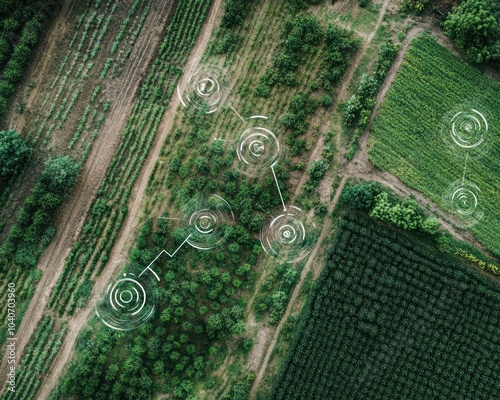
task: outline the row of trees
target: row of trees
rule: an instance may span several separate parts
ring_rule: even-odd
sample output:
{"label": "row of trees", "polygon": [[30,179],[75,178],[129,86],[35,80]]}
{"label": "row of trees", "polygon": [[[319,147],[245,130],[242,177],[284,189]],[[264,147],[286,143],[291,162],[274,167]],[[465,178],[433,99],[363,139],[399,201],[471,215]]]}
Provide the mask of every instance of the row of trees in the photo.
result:
{"label": "row of trees", "polygon": [[[8,106],[8,97],[14,93],[15,85],[22,77],[27,64],[30,61],[32,52],[37,43],[47,17],[45,9],[49,6],[46,1],[40,0],[11,1],[7,0],[0,5],[0,68],[2,75],[0,83],[0,115],[6,113]],[[50,5],[58,6],[53,0]]]}
{"label": "row of trees", "polygon": [[394,45],[392,41],[388,41],[381,46],[375,66],[375,71],[372,75],[363,74],[356,91],[346,103],[344,117],[344,125],[349,128],[357,128],[351,141],[346,157],[351,160],[358,148],[358,142],[368,122],[376,102],[376,98],[379,90],[393,62],[396,57],[399,45]]}
{"label": "row of trees", "polygon": [[68,156],[57,156],[48,160],[42,173],[17,216],[17,220],[10,230],[6,239],[0,248],[0,266],[3,270],[12,263],[24,268],[34,268],[42,251],[48,244],[56,233],[53,224],[55,214],[65,197],[70,191],[79,172],[80,165]]}
{"label": "row of trees", "polygon": [[346,185],[341,197],[343,204],[352,209],[365,211],[369,213],[371,217],[384,221],[405,230],[418,230],[432,234],[436,234],[440,226],[436,218],[427,216],[425,212],[415,200],[407,199],[406,198],[401,200],[389,193],[377,182],[365,182],[367,183],[351,184]]}
{"label": "row of trees", "polygon": [[357,120],[360,127],[364,128],[368,122],[369,117],[375,104],[376,95],[380,86],[383,82],[389,69],[397,54],[398,46],[392,43],[391,40],[381,46],[375,67],[375,71],[373,75],[364,74],[362,77],[355,94],[350,98],[346,104],[346,110],[344,116],[344,124],[348,127],[352,127]]}

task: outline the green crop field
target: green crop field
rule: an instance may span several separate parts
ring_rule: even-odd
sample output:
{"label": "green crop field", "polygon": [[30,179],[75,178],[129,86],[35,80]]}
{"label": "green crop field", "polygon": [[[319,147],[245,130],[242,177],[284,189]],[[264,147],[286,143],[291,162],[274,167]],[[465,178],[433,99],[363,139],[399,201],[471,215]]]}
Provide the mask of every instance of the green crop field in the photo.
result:
{"label": "green crop field", "polygon": [[0,300],[5,303],[0,312],[0,372],[8,378],[0,388],[0,400],[167,399],[183,400],[498,399],[500,354],[500,240],[499,115],[500,5],[497,0],[460,0],[455,8],[445,0],[191,0],[0,0]]}
{"label": "green crop field", "polygon": [[500,291],[497,285],[463,265],[442,259],[420,245],[367,219],[350,213],[344,217],[331,249],[326,265],[311,294],[308,308],[304,311],[300,328],[275,383],[271,399],[390,399],[430,399],[434,398],[461,399],[494,399],[499,393],[498,367],[500,359],[500,342],[496,331],[500,323]]}
{"label": "green crop field", "polygon": [[28,400],[35,399],[37,391],[41,383],[43,375],[48,371],[54,358],[58,352],[67,329],[65,326],[58,330],[54,325],[54,318],[50,316],[46,316],[38,327],[28,348],[24,356],[22,365],[17,371],[17,378],[21,383],[14,392],[6,390],[1,398],[2,400],[11,399],[19,399]]}
{"label": "green crop field", "polygon": [[[485,214],[473,225],[465,224],[477,239],[497,254],[500,254],[500,221],[498,217],[500,210],[500,138],[500,85],[462,61],[426,34],[414,40],[372,127],[371,133],[373,144],[369,151],[370,159],[375,165],[396,175],[405,183],[421,192],[450,212],[456,211],[456,207],[448,199],[456,188],[449,185],[463,180],[465,168],[465,180],[476,186],[473,191],[477,197],[477,215]],[[471,110],[479,111],[487,120],[488,130],[474,133],[485,137],[479,148],[470,148],[466,167],[467,150],[453,145],[451,138],[452,119],[458,113],[480,115]]]}

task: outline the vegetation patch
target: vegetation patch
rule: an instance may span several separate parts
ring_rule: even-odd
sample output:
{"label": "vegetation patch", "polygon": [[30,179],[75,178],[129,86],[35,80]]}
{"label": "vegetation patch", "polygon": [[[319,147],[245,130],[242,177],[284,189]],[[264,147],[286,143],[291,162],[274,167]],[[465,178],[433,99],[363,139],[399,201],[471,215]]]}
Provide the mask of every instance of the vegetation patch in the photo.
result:
{"label": "vegetation patch", "polygon": [[[500,254],[500,222],[498,218],[500,211],[500,177],[499,173],[500,145],[499,139],[500,119],[497,111],[500,107],[499,84],[461,61],[448,50],[439,45],[431,36],[424,34],[413,42],[391,88],[384,101],[371,129],[373,144],[369,151],[370,160],[378,167],[391,172],[408,185],[416,189],[454,215],[458,215],[460,204],[451,204],[448,200],[448,189],[454,182],[463,183],[463,179],[474,183],[476,190],[477,208],[483,216],[475,225],[467,227],[480,241],[496,254]],[[481,112],[487,122],[488,129],[476,130],[470,133],[484,135],[481,146],[467,150],[453,143],[453,122],[455,117],[471,113],[478,115],[474,110]],[[481,152],[483,147],[489,152]]]}
{"label": "vegetation patch", "polygon": [[300,399],[419,398],[493,398],[499,389],[495,371],[500,347],[495,329],[500,323],[500,291],[498,285],[465,266],[438,256],[411,239],[355,214],[344,215],[330,251],[326,265],[312,292],[308,305],[303,313],[300,327],[275,384],[271,399]]}

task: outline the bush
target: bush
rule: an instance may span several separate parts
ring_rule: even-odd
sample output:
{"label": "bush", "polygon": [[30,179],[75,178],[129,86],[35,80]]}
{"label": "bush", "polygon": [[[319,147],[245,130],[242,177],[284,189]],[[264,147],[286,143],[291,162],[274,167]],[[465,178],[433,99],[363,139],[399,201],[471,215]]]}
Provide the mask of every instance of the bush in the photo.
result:
{"label": "bush", "polygon": [[381,193],[383,187],[377,182],[366,182],[368,183],[354,184],[347,184],[342,193],[341,199],[343,204],[348,207],[355,210],[364,210],[366,211],[371,210],[375,203],[375,197]]}
{"label": "bush", "polygon": [[329,163],[323,160],[315,160],[307,170],[309,174],[311,184],[316,187],[323,178],[329,168]]}
{"label": "bush", "polygon": [[328,210],[328,207],[326,203],[324,202],[320,202],[315,208],[315,214],[319,216],[323,216],[327,214]]}
{"label": "bush", "polygon": [[0,178],[9,178],[15,175],[20,170],[21,170],[28,158],[30,157],[31,151],[16,131],[11,130],[9,131],[0,131]]}
{"label": "bush", "polygon": [[458,46],[466,52],[466,58],[475,63],[483,63],[489,61],[500,61],[500,7],[497,3],[490,0],[465,0],[449,14],[443,24],[444,30]]}
{"label": "bush", "polygon": [[242,25],[250,10],[253,0],[227,0],[224,7],[224,14],[222,18],[221,25],[224,28],[233,28]]}
{"label": "bush", "polygon": [[397,55],[399,45],[394,44],[391,40],[389,40],[381,46],[375,66],[375,78],[380,85],[385,80],[386,75]]}
{"label": "bush", "polygon": [[299,93],[292,98],[287,112],[281,119],[281,123],[288,129],[292,131],[296,135],[303,134],[307,131],[308,125],[306,121],[307,116],[314,113],[317,107],[317,103],[307,95],[303,93]]}
{"label": "bush", "polygon": [[417,14],[419,14],[424,10],[427,5],[429,1],[430,0],[404,0],[402,7],[402,10],[407,11],[413,12]]}
{"label": "bush", "polygon": [[41,177],[41,183],[45,185],[45,189],[49,192],[57,193],[65,191],[72,187],[80,169],[80,165],[69,156],[60,156],[49,159],[45,164],[45,168]]}
{"label": "bush", "polygon": [[326,94],[324,94],[321,99],[321,105],[325,108],[327,108],[333,104],[333,99],[330,95]]}
{"label": "bush", "polygon": [[437,233],[440,225],[438,221],[434,218],[427,217],[422,209],[415,200],[405,199],[399,202],[394,202],[390,200],[388,195],[385,191],[375,197],[375,204],[370,213],[372,217],[394,225],[405,230],[421,230],[428,233],[433,234]]}

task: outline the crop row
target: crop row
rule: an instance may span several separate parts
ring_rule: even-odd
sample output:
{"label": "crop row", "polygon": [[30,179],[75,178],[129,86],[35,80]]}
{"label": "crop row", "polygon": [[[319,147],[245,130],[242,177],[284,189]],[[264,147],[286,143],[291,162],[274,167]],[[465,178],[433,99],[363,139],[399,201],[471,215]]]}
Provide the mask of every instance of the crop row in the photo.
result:
{"label": "crop row", "polygon": [[54,290],[49,303],[49,307],[57,307],[61,315],[70,304],[71,313],[78,301],[77,297],[70,303],[73,293],[82,279],[89,280],[94,272],[100,273],[107,261],[112,247],[127,213],[127,203],[133,185],[152,144],[162,117],[167,107],[190,51],[193,46],[211,2],[207,0],[198,0],[191,2],[179,2],[168,28],[158,56],[141,89],[138,101],[123,134],[120,144],[99,190],[93,207],[80,236],[68,258],[63,272]]}
{"label": "crop row", "polygon": [[452,262],[434,254],[420,244],[378,225],[364,217],[345,215],[330,251],[326,265],[312,292],[306,309],[301,317],[300,326],[276,381],[271,399],[306,399],[411,397],[426,398],[491,398],[496,391],[495,356],[500,351],[494,328],[500,323],[500,291],[494,283],[466,266]]}
{"label": "crop row", "polygon": [[[68,50],[61,63],[56,76],[50,85],[47,96],[42,103],[42,111],[34,124],[39,131],[31,131],[31,140],[33,145],[46,127],[46,141],[55,129],[60,129],[72,110],[79,99],[87,79],[94,64],[89,58],[91,50],[104,39],[103,32],[107,31],[106,24],[110,23],[110,19],[105,17],[107,12],[114,10],[118,5],[115,1],[109,0],[105,9],[99,14],[100,1],[87,2],[87,6],[76,24],[76,32],[72,37],[69,43]],[[89,153],[103,123],[111,105],[110,101],[104,101],[100,85],[98,84],[84,109],[82,116],[77,120],[73,137],[68,146],[70,151],[83,136],[87,142],[78,152],[84,162]],[[33,294],[33,287],[39,276],[39,270],[23,271],[13,266],[7,273],[7,281],[17,283],[19,306],[25,307]],[[138,32],[134,31],[135,36],[131,42],[131,35],[126,35],[127,42],[124,42],[124,49],[134,45]],[[45,238],[41,248],[45,247],[49,241]],[[137,10],[137,5],[130,10]],[[129,11],[127,15],[135,15]],[[38,256],[32,255],[35,260]],[[140,15],[141,20],[145,15]],[[3,193],[7,199],[7,193]]]}
{"label": "crop row", "polygon": [[41,382],[42,375],[46,373],[50,366],[61,345],[66,332],[66,326],[59,330],[54,327],[54,318],[50,316],[46,316],[42,321],[40,325],[36,331],[20,365],[16,371],[16,381],[17,383],[15,392],[5,391],[1,399],[16,399],[29,400],[34,399]]}
{"label": "crop row", "polygon": [[[463,62],[428,35],[424,35],[414,40],[372,127],[373,145],[369,152],[371,161],[380,168],[392,172],[408,185],[420,191],[451,213],[456,213],[455,209],[446,202],[450,185],[464,178],[478,186],[479,192],[474,194],[478,197],[477,211],[485,216],[469,229],[477,239],[498,255],[500,251],[500,243],[497,239],[500,233],[500,223],[497,217],[500,212],[500,193],[497,189],[500,185],[500,169],[497,161],[500,156],[500,143],[498,139],[500,130],[500,120],[496,112],[500,107],[499,84]],[[453,116],[459,113],[470,114],[477,110],[484,115],[488,123],[488,129],[482,128],[483,144],[468,151],[455,145],[451,137]],[[469,158],[465,170],[466,157]]]}

